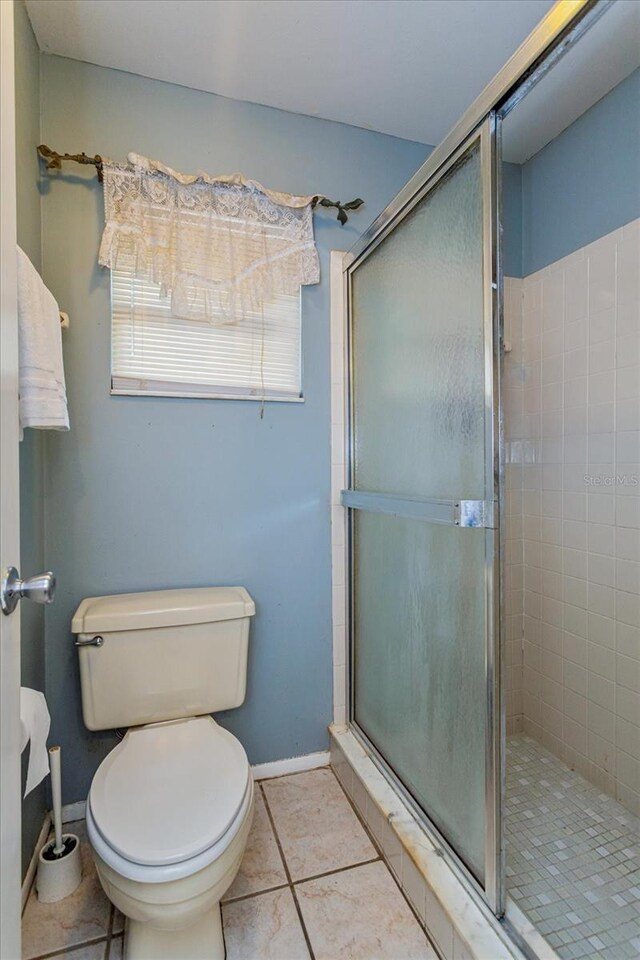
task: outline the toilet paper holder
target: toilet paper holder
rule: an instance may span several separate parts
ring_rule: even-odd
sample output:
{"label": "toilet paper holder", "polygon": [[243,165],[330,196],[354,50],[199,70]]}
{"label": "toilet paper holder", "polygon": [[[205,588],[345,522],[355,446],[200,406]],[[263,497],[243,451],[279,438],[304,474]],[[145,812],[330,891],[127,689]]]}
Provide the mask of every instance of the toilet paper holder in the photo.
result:
{"label": "toilet paper holder", "polygon": [[53,573],[49,571],[23,580],[15,567],[9,567],[4,571],[0,580],[0,606],[4,615],[9,615],[15,610],[20,599],[29,599],[37,603],[44,604],[52,603],[55,597],[56,585],[56,579]]}

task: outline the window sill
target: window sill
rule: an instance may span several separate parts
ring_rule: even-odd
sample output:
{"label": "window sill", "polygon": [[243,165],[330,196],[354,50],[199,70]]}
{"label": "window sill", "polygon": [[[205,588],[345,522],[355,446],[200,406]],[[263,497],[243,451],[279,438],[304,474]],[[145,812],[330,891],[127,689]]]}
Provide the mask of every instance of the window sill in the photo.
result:
{"label": "window sill", "polygon": [[116,396],[145,397],[166,398],[195,399],[245,401],[272,403],[304,403],[304,397],[268,396],[263,398],[259,396],[234,394],[220,394],[189,392],[150,390],[141,390],[118,388],[111,387],[109,395]]}

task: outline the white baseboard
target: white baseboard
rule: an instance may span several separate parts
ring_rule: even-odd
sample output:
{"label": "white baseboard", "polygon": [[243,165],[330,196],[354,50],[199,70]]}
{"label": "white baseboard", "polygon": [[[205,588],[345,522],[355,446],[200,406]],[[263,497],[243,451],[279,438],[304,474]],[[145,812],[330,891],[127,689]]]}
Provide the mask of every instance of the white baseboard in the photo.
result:
{"label": "white baseboard", "polygon": [[269,762],[252,766],[252,775],[254,780],[270,779],[294,773],[306,771],[329,765],[330,759],[329,750],[301,756]]}
{"label": "white baseboard", "polygon": [[85,819],[86,813],[86,801],[78,801],[70,804],[66,804],[62,806],[62,822],[65,824],[73,821]]}
{"label": "white baseboard", "polygon": [[[253,779],[258,780],[275,778],[289,774],[306,771],[330,765],[330,751],[323,751],[310,754],[254,765],[251,768]],[[74,821],[86,819],[86,801],[77,801],[62,806],[62,820],[64,824]],[[44,841],[39,839],[35,855],[37,864],[37,852]],[[50,822],[50,815],[47,814],[47,829]]]}
{"label": "white baseboard", "polygon": [[37,839],[21,888],[21,906],[23,912],[25,907],[37,872],[38,858],[40,850],[46,841],[48,836],[51,824],[51,819],[48,812],[45,816],[42,827]]}

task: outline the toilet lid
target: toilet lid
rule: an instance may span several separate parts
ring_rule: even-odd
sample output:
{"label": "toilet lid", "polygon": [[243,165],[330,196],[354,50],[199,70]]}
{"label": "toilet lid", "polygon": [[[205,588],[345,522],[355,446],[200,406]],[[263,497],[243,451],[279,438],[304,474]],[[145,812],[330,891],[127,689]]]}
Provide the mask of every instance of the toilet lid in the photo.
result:
{"label": "toilet lid", "polygon": [[131,729],[101,764],[93,780],[89,796],[91,811],[96,826],[106,842],[123,857],[138,864],[157,865],[177,863],[198,855],[217,842],[231,826],[241,807],[249,784],[250,769],[244,749],[236,738],[207,716]]}

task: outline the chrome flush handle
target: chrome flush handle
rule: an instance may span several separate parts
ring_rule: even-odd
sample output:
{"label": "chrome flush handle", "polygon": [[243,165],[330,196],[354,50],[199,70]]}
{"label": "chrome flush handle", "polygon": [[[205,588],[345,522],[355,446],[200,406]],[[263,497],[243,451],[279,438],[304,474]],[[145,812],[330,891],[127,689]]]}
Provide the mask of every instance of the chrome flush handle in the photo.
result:
{"label": "chrome flush handle", "polygon": [[101,647],[104,643],[104,638],[98,635],[90,638],[82,639],[76,639],[75,644],[76,647],[85,647],[90,646]]}
{"label": "chrome flush handle", "polygon": [[15,567],[9,567],[3,571],[0,583],[0,606],[4,615],[9,615],[15,610],[20,599],[29,599],[36,603],[45,604],[52,603],[55,597],[56,581],[54,574],[49,571],[24,580],[20,579],[19,573]]}

